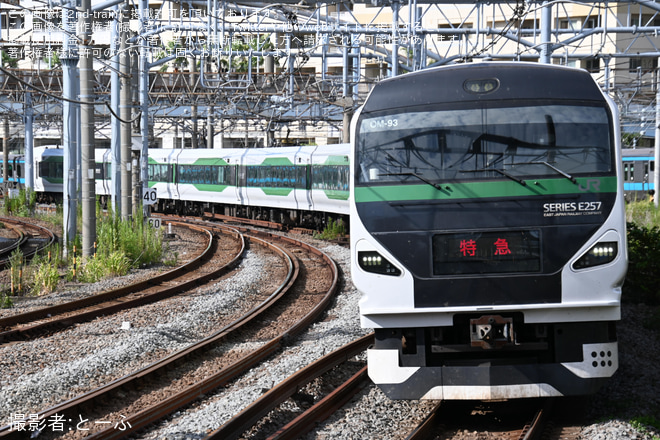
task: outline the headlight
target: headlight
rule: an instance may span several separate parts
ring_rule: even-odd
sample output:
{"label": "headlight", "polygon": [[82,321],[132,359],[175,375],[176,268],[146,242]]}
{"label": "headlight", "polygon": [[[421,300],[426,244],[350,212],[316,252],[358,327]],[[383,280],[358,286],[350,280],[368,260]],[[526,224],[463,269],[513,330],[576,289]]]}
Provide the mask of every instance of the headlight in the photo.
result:
{"label": "headlight", "polygon": [[589,251],[576,261],[573,265],[573,269],[577,270],[600,265],[606,264],[612,261],[616,258],[618,251],[618,242],[599,242],[592,247]]}
{"label": "headlight", "polygon": [[401,274],[401,271],[376,251],[362,251],[358,253],[358,265],[366,272],[388,275],[397,276]]}

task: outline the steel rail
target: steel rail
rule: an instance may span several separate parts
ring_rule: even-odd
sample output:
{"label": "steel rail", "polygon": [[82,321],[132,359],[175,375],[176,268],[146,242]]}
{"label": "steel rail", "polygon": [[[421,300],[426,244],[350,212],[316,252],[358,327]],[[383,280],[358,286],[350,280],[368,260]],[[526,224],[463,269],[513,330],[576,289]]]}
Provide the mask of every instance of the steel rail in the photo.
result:
{"label": "steel rail", "polygon": [[[437,430],[440,423],[441,418],[446,419],[452,416],[448,414],[441,414],[440,410],[446,406],[447,402],[443,401],[439,401],[428,415],[424,419],[406,438],[406,440],[421,440],[425,439],[436,438],[438,434]],[[538,440],[542,437],[545,424],[552,407],[552,400],[546,400],[543,405],[535,411],[530,423],[524,425],[521,429],[513,431],[515,433],[508,436],[517,435],[519,440]],[[447,410],[448,413],[452,411],[450,406]]]}
{"label": "steel rail", "polygon": [[[119,431],[109,428],[89,436],[90,439],[117,439],[123,437],[129,432],[133,432],[154,422],[197,399],[204,394],[230,381],[273,354],[282,349],[290,338],[296,335],[315,321],[330,303],[338,288],[339,271],[335,262],[328,256],[318,249],[300,241],[266,233],[254,231],[244,231],[251,239],[261,239],[256,236],[284,241],[306,249],[311,252],[321,257],[332,272],[332,283],[319,303],[299,321],[280,335],[272,339],[260,348],[244,356],[235,363],[201,382],[189,387],[181,393],[171,397],[156,405],[126,419],[132,425],[129,431]],[[255,315],[245,319],[246,323],[253,320],[265,310],[255,310]],[[283,291],[272,295],[274,301],[282,297],[287,290],[279,289]],[[292,279],[287,289],[292,286],[296,279]],[[299,269],[296,262],[296,277]],[[268,246],[275,246],[269,242]],[[289,257],[295,260],[294,256]]]}
{"label": "steel rail", "polygon": [[[274,353],[281,348],[282,335],[263,345],[217,373],[154,405],[128,417],[126,421],[131,424],[130,430],[120,431],[109,428],[95,433],[87,437],[91,439],[113,439],[122,438],[127,433],[135,431],[149,425],[197,399],[212,390],[227,383],[231,380]],[[202,350],[207,350],[223,341],[233,332],[241,329],[255,320],[286,294],[292,287],[297,279],[300,269],[298,262],[290,253],[272,244],[251,236],[250,240],[258,240],[265,246],[285,257],[289,264],[289,269],[284,281],[269,297],[260,304],[254,307],[243,316],[230,324],[215,334],[188,348],[170,357],[182,359]],[[166,365],[156,365],[141,373],[140,376],[163,369]]]}
{"label": "steel rail", "polygon": [[[373,341],[373,333],[354,341],[326,355],[292,375],[274,387],[206,437],[206,439],[216,439],[229,440],[238,438],[259,420],[264,417],[273,409],[293,395],[301,387],[365,350]],[[328,411],[332,413],[337,404],[343,402],[351,396],[350,392],[356,390],[359,383],[364,377],[366,371],[364,367],[346,383],[277,432],[284,438],[294,438],[307,432],[306,428],[311,428],[313,424],[311,420],[319,421],[327,417]]]}
{"label": "steel rail", "polygon": [[420,440],[430,438],[433,431],[437,426],[437,422],[440,416],[439,413],[443,403],[443,401],[441,401],[436,404],[432,410],[427,416],[406,438],[406,440]]}
{"label": "steel rail", "polygon": [[[38,421],[46,420],[55,415],[62,415],[69,419],[75,419],[76,411],[86,407],[102,406],[103,399],[122,389],[136,388],[140,384],[152,377],[157,378],[171,368],[213,348],[223,341],[232,333],[240,329],[257,318],[285,294],[293,284],[299,272],[297,261],[289,254],[284,251],[281,255],[287,260],[289,267],[285,280],[281,284],[267,299],[244,315],[213,334],[186,348],[176,352],[141,369],[88,392],[80,396],[37,413]],[[163,400],[157,404],[125,419],[130,428],[123,431],[110,428],[91,434],[86,438],[109,439],[123,437],[156,421],[175,410],[197,399],[205,393],[224,384],[250,367],[279,349],[283,337],[280,336],[216,374],[190,386],[182,392]],[[29,438],[30,432],[14,430],[10,424],[0,428],[0,438],[13,439]],[[269,243],[263,243],[278,254],[281,249]]]}
{"label": "steel rail", "polygon": [[[38,230],[40,234],[45,236],[44,243],[42,246],[37,246],[34,250],[24,253],[23,256],[28,259],[31,258],[39,252],[51,245],[56,241],[56,236],[50,229],[25,221],[1,217],[0,219],[0,223],[10,224],[19,226],[17,228],[13,227],[11,228],[19,235],[19,239],[13,245],[1,250],[0,254],[5,254],[25,245],[29,241],[29,237],[21,230],[18,228],[26,229],[33,229]],[[0,268],[5,267],[9,264],[9,258],[4,259],[0,259]]]}
{"label": "steel rail", "polygon": [[[181,266],[145,281],[111,290],[86,298],[7,317],[0,319],[0,329],[46,319],[46,321],[0,332],[0,343],[15,340],[27,339],[29,335],[44,331],[58,330],[70,326],[76,322],[82,322],[93,319],[100,315],[107,315],[122,310],[139,306],[171,296],[197,284],[219,276],[236,266],[243,256],[245,249],[245,239],[234,229],[227,228],[222,232],[234,235],[240,240],[239,251],[229,263],[215,271],[162,288],[155,292],[120,301],[120,299],[138,292],[156,288],[176,279],[186,277],[190,271],[194,271],[212,258],[214,251],[214,246],[212,232],[206,228],[180,223],[178,225],[204,232],[207,239],[207,245],[203,252],[191,261]],[[51,318],[76,310],[84,310],[74,316],[65,316],[53,319]],[[86,311],[84,309],[98,305],[110,301],[109,305]]]}
{"label": "steel rail", "polygon": [[367,372],[368,368],[365,364],[358,372],[323,399],[271,436],[266,440],[294,440],[307,433],[318,423],[326,419],[341,408],[359,391],[369,382],[368,374]]}
{"label": "steel rail", "polygon": [[[5,268],[9,262],[9,257],[10,253],[22,245],[27,239],[23,231],[13,225],[9,227],[18,237],[14,239],[11,239],[12,243],[5,247],[0,250],[0,265]],[[4,256],[7,255],[7,257]]]}
{"label": "steel rail", "polygon": [[538,440],[542,437],[543,431],[550,413],[552,412],[553,402],[551,399],[547,399],[543,407],[537,410],[532,420],[531,424],[524,427],[518,440]]}

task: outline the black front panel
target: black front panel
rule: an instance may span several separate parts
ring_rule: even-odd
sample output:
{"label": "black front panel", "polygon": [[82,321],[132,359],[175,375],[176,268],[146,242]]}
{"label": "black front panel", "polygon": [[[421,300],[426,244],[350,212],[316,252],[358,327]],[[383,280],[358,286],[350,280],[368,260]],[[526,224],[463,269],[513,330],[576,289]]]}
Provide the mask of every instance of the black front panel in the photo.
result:
{"label": "black front panel", "polygon": [[434,279],[418,279],[415,283],[415,307],[421,308],[428,307],[488,306],[536,303],[543,304],[561,302],[561,272],[548,275],[539,274],[524,276],[513,275],[496,277],[490,276],[462,278]]}
{"label": "black front panel", "polygon": [[415,307],[441,307],[482,305],[487,306],[561,302],[561,271],[564,266],[597,230],[611,210],[616,194],[600,194],[603,210],[600,215],[569,216],[544,216],[543,205],[548,203],[549,199],[485,200],[433,204],[405,205],[399,203],[377,202],[359,204],[360,216],[375,239],[385,247],[415,278],[414,297]]}

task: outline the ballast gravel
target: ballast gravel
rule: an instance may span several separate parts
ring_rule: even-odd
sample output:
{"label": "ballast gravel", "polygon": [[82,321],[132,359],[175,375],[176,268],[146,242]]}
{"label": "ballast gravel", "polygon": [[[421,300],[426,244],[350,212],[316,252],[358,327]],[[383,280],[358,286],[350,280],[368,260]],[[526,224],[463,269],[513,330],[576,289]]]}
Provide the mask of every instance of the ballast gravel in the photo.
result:
{"label": "ballast gravel", "polygon": [[[214,316],[229,312],[253,286],[266,276],[264,265],[269,263],[250,252],[236,273],[193,294],[86,323],[48,338],[0,347],[0,425],[7,425],[19,415],[28,416],[130,372],[187,345],[212,331],[208,323],[215,321]],[[289,375],[331,351],[370,331],[359,327],[359,294],[350,281],[350,252],[346,248],[313,240],[313,244],[328,253],[343,270],[343,288],[323,318],[290,344],[282,353],[259,365],[224,390],[220,390],[136,437],[147,439],[193,439],[202,438]],[[658,333],[643,327],[650,311],[645,306],[623,306],[623,320],[619,326],[620,368],[608,386],[589,399],[588,417],[595,422],[583,428],[580,438],[591,440],[637,439],[651,440],[660,434],[650,426],[630,424],[631,420],[644,417],[660,419],[660,338]],[[434,402],[416,401],[390,401],[378,388],[369,385],[341,411],[316,427],[305,439],[402,439],[429,411]],[[107,290],[107,281],[80,290]],[[22,303],[18,308],[46,300],[41,298]]]}

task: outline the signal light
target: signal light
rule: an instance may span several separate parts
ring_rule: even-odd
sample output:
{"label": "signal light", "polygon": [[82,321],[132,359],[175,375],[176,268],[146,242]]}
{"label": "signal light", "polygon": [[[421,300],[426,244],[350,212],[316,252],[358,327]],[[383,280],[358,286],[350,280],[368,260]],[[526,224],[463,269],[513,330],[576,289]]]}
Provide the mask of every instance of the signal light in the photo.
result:
{"label": "signal light", "polygon": [[385,258],[377,252],[373,251],[362,251],[358,253],[358,264],[360,268],[367,272],[386,275],[397,276],[401,274],[401,271]]}
{"label": "signal light", "polygon": [[606,264],[614,260],[618,253],[618,242],[600,242],[596,244],[585,254],[573,264],[573,269],[581,269]]}

